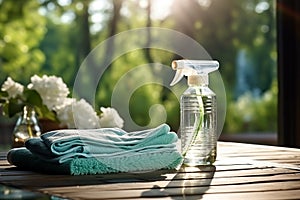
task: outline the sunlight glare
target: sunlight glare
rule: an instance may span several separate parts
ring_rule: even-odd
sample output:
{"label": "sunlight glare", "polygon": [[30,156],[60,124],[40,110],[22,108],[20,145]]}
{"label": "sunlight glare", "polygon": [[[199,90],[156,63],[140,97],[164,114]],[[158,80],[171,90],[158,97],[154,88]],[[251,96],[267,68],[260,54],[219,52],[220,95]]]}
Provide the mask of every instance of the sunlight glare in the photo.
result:
{"label": "sunlight glare", "polygon": [[68,11],[70,12],[66,12],[60,17],[62,18],[60,18],[62,23],[71,23],[76,17],[74,13],[75,12],[72,12]]}
{"label": "sunlight glare", "polygon": [[57,3],[61,6],[68,6],[73,2],[70,0],[58,0]]}
{"label": "sunlight glare", "polygon": [[198,0],[198,4],[203,7],[208,8],[211,4],[212,3],[211,0]]}
{"label": "sunlight glare", "polygon": [[261,13],[265,12],[264,11],[268,10],[270,6],[268,2],[263,1],[259,3],[258,3],[255,8],[255,11],[260,14]]}
{"label": "sunlight glare", "polygon": [[172,5],[173,5],[174,0],[152,0],[151,3],[152,3],[151,14],[151,18],[156,19],[160,19],[160,20],[165,18],[170,14]]}
{"label": "sunlight glare", "polygon": [[108,0],[96,0],[92,1],[89,7],[89,12],[93,13],[98,12],[103,12],[105,10],[109,10],[113,9],[112,3]]}

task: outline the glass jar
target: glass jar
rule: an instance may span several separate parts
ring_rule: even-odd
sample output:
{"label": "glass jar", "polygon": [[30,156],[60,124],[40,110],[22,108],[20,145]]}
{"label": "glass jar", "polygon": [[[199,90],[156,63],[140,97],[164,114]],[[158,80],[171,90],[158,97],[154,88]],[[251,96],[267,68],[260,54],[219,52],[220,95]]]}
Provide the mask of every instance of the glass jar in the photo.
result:
{"label": "glass jar", "polygon": [[12,146],[13,148],[20,147],[24,146],[25,142],[28,138],[38,137],[41,135],[41,131],[39,126],[38,124],[38,120],[36,114],[36,113],[33,107],[27,105],[25,106],[24,106],[22,114],[21,114],[17,120],[15,127],[13,131],[13,139]]}

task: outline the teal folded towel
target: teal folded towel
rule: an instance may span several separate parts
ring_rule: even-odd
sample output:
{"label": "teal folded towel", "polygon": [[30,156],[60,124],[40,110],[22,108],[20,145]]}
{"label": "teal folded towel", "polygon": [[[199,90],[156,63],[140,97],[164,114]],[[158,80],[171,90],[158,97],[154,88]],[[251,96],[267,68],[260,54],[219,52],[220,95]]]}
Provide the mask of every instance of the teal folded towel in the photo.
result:
{"label": "teal folded towel", "polygon": [[9,163],[16,166],[21,169],[34,171],[49,174],[60,174],[79,175],[98,174],[102,174],[124,172],[128,172],[145,171],[163,169],[175,169],[180,165],[182,161],[182,157],[176,151],[172,152],[157,154],[153,153],[148,154],[139,156],[131,156],[119,158],[120,157],[114,157],[110,158],[111,166],[107,166],[98,159],[94,158],[75,158],[67,162],[63,163],[59,163],[49,162],[42,160],[37,156],[32,153],[27,149],[23,147],[11,149],[8,153],[7,158]]}
{"label": "teal folded towel", "polygon": [[174,132],[170,132],[169,126],[164,124],[153,129],[133,132],[129,132],[116,128],[109,128],[86,130],[59,130],[46,133],[39,138],[33,138],[26,141],[26,148],[14,149],[9,152],[8,159],[10,163],[23,168],[28,168],[28,158],[34,159],[41,164],[49,164],[55,168],[54,173],[61,171],[76,175],[83,174],[99,174],[117,172],[126,172],[163,169],[174,169],[181,164],[182,157],[176,146],[178,138]]}

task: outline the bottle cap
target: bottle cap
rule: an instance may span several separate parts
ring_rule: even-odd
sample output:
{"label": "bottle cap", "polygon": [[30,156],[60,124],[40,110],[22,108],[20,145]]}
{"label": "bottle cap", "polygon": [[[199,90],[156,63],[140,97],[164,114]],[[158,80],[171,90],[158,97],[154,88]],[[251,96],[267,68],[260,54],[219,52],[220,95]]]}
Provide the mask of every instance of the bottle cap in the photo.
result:
{"label": "bottle cap", "polygon": [[188,85],[198,85],[196,86],[204,85],[208,85],[208,75],[204,75],[205,74],[201,75],[192,75],[188,76]]}

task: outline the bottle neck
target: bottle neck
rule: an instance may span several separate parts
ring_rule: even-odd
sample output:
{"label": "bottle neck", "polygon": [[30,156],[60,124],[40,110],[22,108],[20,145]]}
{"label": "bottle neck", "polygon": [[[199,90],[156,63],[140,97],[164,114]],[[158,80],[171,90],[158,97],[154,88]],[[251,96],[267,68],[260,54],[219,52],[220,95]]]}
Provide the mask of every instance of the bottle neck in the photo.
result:
{"label": "bottle neck", "polygon": [[191,87],[197,87],[204,86],[208,86],[208,75],[192,75],[188,76],[188,85]]}
{"label": "bottle neck", "polygon": [[24,106],[23,111],[23,121],[29,123],[27,122],[34,123],[37,121],[36,116],[36,115],[35,111],[33,107],[29,106],[25,105],[27,106]]}

